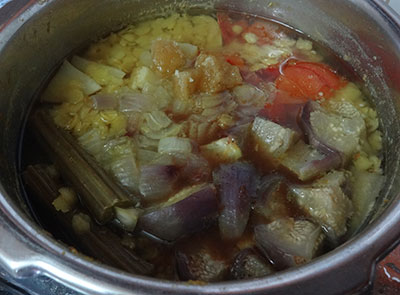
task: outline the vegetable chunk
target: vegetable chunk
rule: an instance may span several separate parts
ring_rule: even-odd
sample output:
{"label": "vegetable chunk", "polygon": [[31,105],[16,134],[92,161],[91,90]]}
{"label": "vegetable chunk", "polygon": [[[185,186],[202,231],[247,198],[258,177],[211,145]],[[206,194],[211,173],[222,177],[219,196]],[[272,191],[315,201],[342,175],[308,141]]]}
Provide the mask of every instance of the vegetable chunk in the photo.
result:
{"label": "vegetable chunk", "polygon": [[360,141],[361,135],[366,131],[365,123],[361,116],[355,108],[348,104],[346,109],[351,108],[350,113],[353,109],[353,115],[349,117],[326,112],[320,107],[310,113],[310,121],[311,127],[320,140],[330,146],[342,153],[347,161],[348,161],[353,154],[360,149]]}
{"label": "vegetable chunk", "polygon": [[186,235],[200,231],[209,226],[214,222],[217,215],[217,207],[216,190],[212,185],[197,185],[187,188],[182,189],[179,193],[172,197],[159,208],[144,214],[139,219],[139,228],[161,239],[168,241],[173,241]]}
{"label": "vegetable chunk", "polygon": [[293,186],[290,190],[289,194],[295,199],[299,206],[305,210],[312,218],[322,226],[331,240],[335,241],[347,232],[347,220],[353,215],[353,206],[349,198],[345,195],[341,186],[344,184],[346,178],[343,172],[338,172],[337,171],[329,174],[310,187],[308,186]]}
{"label": "vegetable chunk", "polygon": [[257,253],[256,249],[246,248],[237,254],[233,263],[230,271],[232,276],[236,279],[244,279],[260,277],[270,274],[274,272],[272,265],[267,262],[267,260]]}
{"label": "vegetable chunk", "polygon": [[296,175],[299,179],[305,181],[316,177],[322,174],[328,170],[332,167],[330,159],[328,158],[317,150],[306,144],[301,140],[300,140],[281,158],[280,165]]}
{"label": "vegetable chunk", "polygon": [[78,56],[74,56],[71,61],[74,66],[92,78],[98,83],[103,86],[108,85],[115,85],[117,86],[123,84],[123,79],[126,73],[116,68],[98,63],[82,58]]}
{"label": "vegetable chunk", "polygon": [[151,51],[155,68],[164,76],[167,76],[172,74],[178,69],[182,68],[186,63],[186,58],[183,52],[176,43],[172,41],[161,40],[157,40],[153,42]]}
{"label": "vegetable chunk", "polygon": [[286,218],[278,219],[269,224],[263,225],[259,225],[255,227],[255,237],[258,248],[272,261],[278,269],[282,269],[303,264],[311,260],[315,255],[321,243],[323,236],[320,227],[307,220],[296,220],[292,218]]}
{"label": "vegetable chunk", "polygon": [[[68,57],[42,94],[40,110],[32,114],[32,137],[28,135],[25,162],[29,170],[38,165],[32,151],[36,140],[44,145],[43,163],[48,155],[58,171],[45,171],[57,174],[57,188],[51,190],[49,215],[61,216],[66,225],[65,237],[69,240],[70,229],[83,241],[80,245],[95,257],[132,272],[150,274],[159,280],[189,280],[189,284],[201,285],[208,282],[255,278],[305,263],[345,241],[366,224],[376,200],[385,201],[377,197],[384,182],[384,142],[377,111],[368,102],[358,86],[351,81],[352,73],[314,41],[276,22],[230,11],[198,16],[175,14],[133,24],[104,38],[76,56]],[[37,186],[34,174],[28,185],[47,188],[46,180]],[[54,228],[45,215],[39,217],[49,229]],[[112,253],[107,253],[110,233]]]}
{"label": "vegetable chunk", "polygon": [[221,163],[227,163],[234,162],[242,157],[242,153],[239,147],[235,142],[235,140],[231,137],[225,137],[206,145],[201,146],[200,149],[203,155],[208,159],[214,162]]}
{"label": "vegetable chunk", "polygon": [[281,126],[277,124],[267,120],[260,117],[257,117],[254,121],[251,128],[252,134],[254,141],[258,148],[258,151],[267,157],[277,158],[286,152],[295,142],[298,137],[296,133],[290,129]]}
{"label": "vegetable chunk", "polygon": [[251,206],[251,198],[254,198],[257,181],[256,172],[253,166],[247,163],[238,162],[233,164],[222,165],[214,174],[214,182],[217,187],[222,208],[222,210],[218,220],[219,222],[219,227],[222,238],[227,239],[233,239],[241,237],[246,227],[249,218]]}
{"label": "vegetable chunk", "polygon": [[338,90],[345,84],[336,73],[326,65],[320,63],[304,62],[296,62],[285,67],[281,76],[276,81],[276,85],[278,89],[285,91],[293,97],[309,97],[315,100],[319,99],[323,97],[328,98],[332,96],[334,90]]}
{"label": "vegetable chunk", "polygon": [[67,60],[63,64],[51,81],[42,95],[41,100],[47,102],[57,103],[66,102],[74,102],[78,101],[82,99],[84,95],[89,95],[94,93],[100,90],[101,86],[94,80],[71,65]]}
{"label": "vegetable chunk", "polygon": [[195,67],[198,71],[198,89],[200,92],[213,93],[217,93],[225,90],[230,89],[242,83],[242,78],[239,71],[239,68],[230,64],[221,56],[209,53],[201,53],[196,60]]}

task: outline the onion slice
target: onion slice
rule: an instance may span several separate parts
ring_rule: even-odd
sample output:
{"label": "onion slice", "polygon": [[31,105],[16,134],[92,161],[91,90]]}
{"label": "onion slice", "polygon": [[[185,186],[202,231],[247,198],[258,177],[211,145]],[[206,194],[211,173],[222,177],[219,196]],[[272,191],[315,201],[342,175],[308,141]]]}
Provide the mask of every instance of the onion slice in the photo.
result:
{"label": "onion slice", "polygon": [[156,200],[162,198],[166,196],[172,192],[175,184],[178,179],[179,175],[179,168],[173,165],[150,165],[142,166],[140,170],[139,190],[146,200]]}
{"label": "onion slice", "polygon": [[91,98],[93,102],[93,107],[97,110],[114,110],[118,108],[118,99],[116,95],[110,94],[99,93],[92,96],[91,97]]}

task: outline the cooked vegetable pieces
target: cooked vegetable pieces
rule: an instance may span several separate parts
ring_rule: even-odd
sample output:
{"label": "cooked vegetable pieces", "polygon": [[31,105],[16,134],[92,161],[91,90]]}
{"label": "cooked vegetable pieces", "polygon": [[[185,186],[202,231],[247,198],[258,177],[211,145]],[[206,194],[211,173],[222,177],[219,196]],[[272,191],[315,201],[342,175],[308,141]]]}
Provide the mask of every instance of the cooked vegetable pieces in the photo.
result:
{"label": "cooked vegetable pieces", "polygon": [[306,220],[295,220],[292,218],[284,218],[282,219],[278,219],[266,225],[257,225],[255,228],[255,239],[259,248],[274,264],[279,269],[283,269],[305,263],[313,258],[321,243],[323,238],[321,231],[321,228]]}
{"label": "cooked vegetable pieces", "polygon": [[217,216],[217,209],[218,207],[215,188],[212,185],[198,185],[183,189],[160,207],[142,215],[139,221],[140,228],[164,240],[173,241],[186,235],[200,231],[210,226]]}
{"label": "cooked vegetable pieces", "polygon": [[52,152],[55,161],[64,175],[79,192],[85,204],[98,222],[104,223],[112,219],[114,214],[113,210],[114,206],[127,207],[132,206],[135,199],[131,197],[110,179],[101,167],[73,140],[69,134],[57,128],[45,112],[39,111],[33,116],[35,127],[39,137],[45,142],[46,148]]}
{"label": "cooked vegetable pieces", "polygon": [[220,203],[222,207],[218,221],[220,232],[223,239],[236,239],[241,237],[247,225],[250,213],[251,205],[251,198],[255,198],[255,189],[257,186],[257,176],[254,167],[246,163],[237,162],[233,164],[221,165],[219,169],[214,172],[214,182],[217,186],[220,198]]}
{"label": "cooked vegetable pieces", "polygon": [[[367,102],[358,87],[341,74],[346,72],[324,62],[325,52],[319,52],[313,42],[275,23],[240,14],[219,12],[216,19],[209,16],[174,15],[140,23],[117,32],[92,45],[83,53],[65,61],[43,92],[41,99],[47,109],[33,114],[34,129],[39,140],[44,142],[63,179],[60,191],[50,190],[55,196],[48,211],[54,211],[68,234],[81,241],[81,249],[97,258],[96,246],[104,253],[109,242],[116,253],[104,254],[103,261],[129,271],[153,275],[158,278],[213,282],[222,280],[255,278],[308,262],[331,247],[338,245],[358,229],[367,218],[384,180],[381,165],[382,140],[377,114]],[[136,252],[132,257],[116,244],[116,240]],[[45,191],[48,184],[41,182]],[[104,228],[107,236],[99,233]]]}
{"label": "cooked vegetable pieces", "polygon": [[342,236],[346,232],[347,228],[346,226],[348,218],[353,214],[353,207],[351,201],[344,193],[342,187],[346,181],[345,174],[341,172],[334,171],[322,178],[312,186],[294,186],[290,188],[289,194],[294,197],[299,206],[305,210],[315,221],[321,225],[331,239],[336,241],[338,237]]}
{"label": "cooked vegetable pieces", "polygon": [[[151,274],[154,268],[153,265],[138,257],[135,252],[123,246],[121,238],[105,226],[100,226],[93,222],[89,216],[82,212],[82,207],[76,204],[71,212],[53,212],[51,220],[58,230],[65,231],[71,236],[77,235],[74,239],[76,243],[85,250],[87,254],[113,266],[133,273],[144,274]],[[57,198],[59,187],[59,176],[52,172],[54,168],[47,166],[36,165],[34,166],[29,166],[23,175],[24,179],[28,186],[35,194],[35,202],[42,206],[47,210],[52,211],[55,198]]]}

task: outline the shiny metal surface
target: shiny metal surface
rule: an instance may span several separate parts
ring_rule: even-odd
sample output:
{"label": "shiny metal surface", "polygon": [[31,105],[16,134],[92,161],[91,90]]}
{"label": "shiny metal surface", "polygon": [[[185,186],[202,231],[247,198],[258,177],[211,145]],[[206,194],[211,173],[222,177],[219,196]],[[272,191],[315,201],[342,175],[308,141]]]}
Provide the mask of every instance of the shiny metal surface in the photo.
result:
{"label": "shiny metal surface", "polygon": [[[341,294],[345,291],[353,291],[369,282],[376,259],[395,244],[400,233],[400,178],[399,168],[400,158],[400,82],[400,26],[398,17],[379,1],[338,0],[334,1],[318,0],[284,0],[267,2],[263,0],[235,1],[198,1],[157,0],[151,1],[129,0],[55,0],[41,1],[13,0],[5,15],[4,10],[0,10],[0,113],[0,184],[0,264],[13,278],[21,278],[44,274],[75,289],[88,294],[217,294],[321,294]],[[237,10],[277,19],[299,29],[333,50],[351,64],[364,82],[381,118],[382,129],[385,135],[384,143],[386,184],[369,223],[358,235],[336,249],[299,268],[287,270],[265,278],[248,281],[210,284],[206,286],[197,286],[130,275],[106,266],[90,262],[69,252],[68,248],[52,239],[32,221],[22,199],[18,179],[18,147],[24,120],[35,93],[55,67],[72,51],[109,32],[119,29],[125,23],[161,14],[165,7],[187,10],[191,13],[211,10],[215,8]]]}

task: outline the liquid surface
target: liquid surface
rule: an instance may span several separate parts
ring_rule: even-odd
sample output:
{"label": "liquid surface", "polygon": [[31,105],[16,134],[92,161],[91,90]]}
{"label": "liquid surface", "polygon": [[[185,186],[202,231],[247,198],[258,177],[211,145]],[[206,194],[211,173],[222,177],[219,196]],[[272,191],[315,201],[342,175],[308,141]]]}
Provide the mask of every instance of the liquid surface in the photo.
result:
{"label": "liquid surface", "polygon": [[[338,245],[356,230],[368,214],[383,182],[380,153],[382,146],[377,115],[334,57],[318,50],[318,45],[281,25],[245,15],[220,12],[216,17],[175,15],[130,26],[92,45],[84,52],[65,61],[42,94],[38,109],[43,109],[58,129],[68,132],[76,143],[123,191],[130,199],[124,204],[112,201],[112,209],[94,207],[96,203],[83,182],[77,185],[68,169],[80,170],[79,165],[71,167],[74,158],[61,160],[54,156],[57,171],[54,199],[43,206],[31,181],[26,181],[39,216],[52,233],[76,246],[83,253],[130,272],[131,268],[118,260],[118,254],[102,260],[99,254],[123,247],[122,253],[129,251],[154,267],[146,272],[142,263],[137,272],[171,280],[216,281],[257,277],[305,263]],[[64,231],[53,217],[62,219],[73,228]],[[92,239],[107,245],[97,252]],[[45,162],[29,159],[30,164]],[[46,138],[40,129],[37,137]]]}

